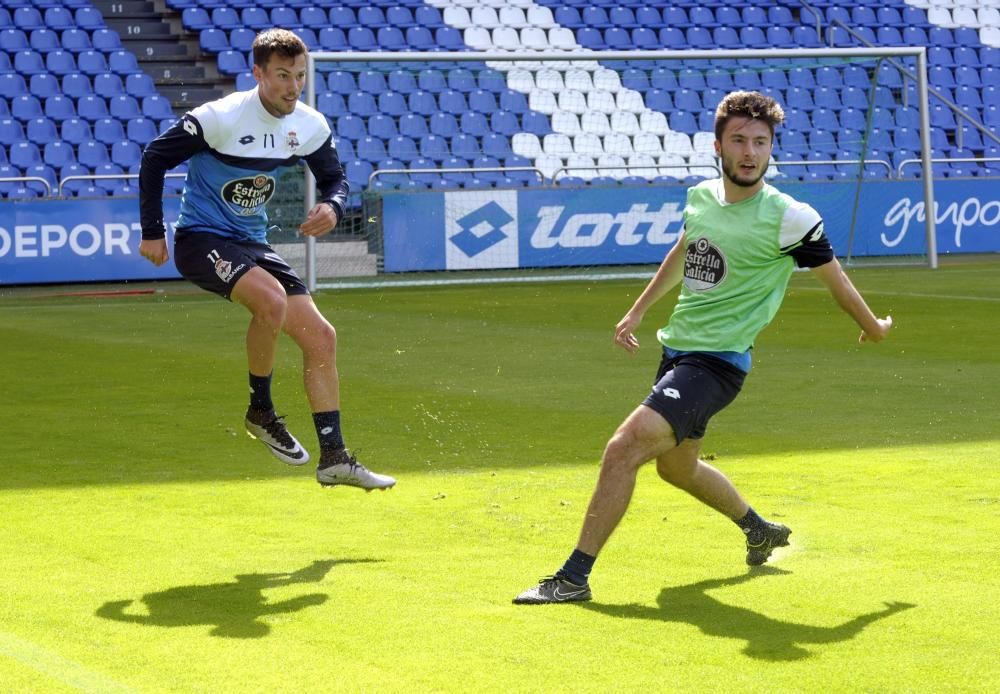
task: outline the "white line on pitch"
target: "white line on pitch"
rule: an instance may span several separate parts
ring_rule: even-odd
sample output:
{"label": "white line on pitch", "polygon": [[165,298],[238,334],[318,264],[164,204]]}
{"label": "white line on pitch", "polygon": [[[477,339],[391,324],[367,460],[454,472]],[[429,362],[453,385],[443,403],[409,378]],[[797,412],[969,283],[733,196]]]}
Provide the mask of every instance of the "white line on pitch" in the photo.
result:
{"label": "white line on pitch", "polygon": [[136,690],[127,687],[110,678],[87,669],[78,663],[63,657],[36,644],[0,630],[0,655],[9,657],[25,666],[50,677],[68,686],[87,692],[119,694],[135,694]]}

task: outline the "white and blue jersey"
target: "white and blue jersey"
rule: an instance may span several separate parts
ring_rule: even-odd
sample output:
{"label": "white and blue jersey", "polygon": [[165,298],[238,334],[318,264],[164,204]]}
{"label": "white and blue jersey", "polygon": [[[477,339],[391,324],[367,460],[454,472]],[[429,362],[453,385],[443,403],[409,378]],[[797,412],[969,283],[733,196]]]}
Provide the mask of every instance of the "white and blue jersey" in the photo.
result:
{"label": "white and blue jersey", "polygon": [[339,218],[343,218],[349,188],[344,171],[333,144],[331,131],[325,116],[304,104],[298,104],[292,113],[282,118],[275,117],[265,109],[256,89],[235,93],[200,106],[187,113],[165,132],[148,144],[143,154],[140,172],[140,213],[143,239],[163,238],[165,234],[162,207],[163,182],[166,171],[188,160],[188,168],[176,227],[178,231],[206,232],[240,241],[265,243],[268,224],[266,205],[274,195],[280,172],[304,159],[316,178],[320,200],[333,206]]}

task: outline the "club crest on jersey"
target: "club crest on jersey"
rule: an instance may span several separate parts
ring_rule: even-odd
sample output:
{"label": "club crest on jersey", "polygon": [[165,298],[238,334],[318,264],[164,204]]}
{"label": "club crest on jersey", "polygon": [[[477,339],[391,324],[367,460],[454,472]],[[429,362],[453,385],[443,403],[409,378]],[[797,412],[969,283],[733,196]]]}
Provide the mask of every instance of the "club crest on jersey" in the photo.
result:
{"label": "club crest on jersey", "polygon": [[688,245],[685,255],[684,268],[685,286],[694,291],[706,291],[719,285],[725,279],[727,272],[727,265],[725,257],[721,250],[704,238],[700,238]]}
{"label": "club crest on jersey", "polygon": [[297,149],[300,145],[297,135],[294,131],[288,133],[286,139],[286,145],[289,150],[293,150]]}
{"label": "club crest on jersey", "polygon": [[270,200],[276,189],[276,180],[270,176],[263,174],[259,174],[251,177],[236,179],[228,182],[223,186],[222,197],[234,213],[240,216],[252,216],[258,214],[264,205]]}

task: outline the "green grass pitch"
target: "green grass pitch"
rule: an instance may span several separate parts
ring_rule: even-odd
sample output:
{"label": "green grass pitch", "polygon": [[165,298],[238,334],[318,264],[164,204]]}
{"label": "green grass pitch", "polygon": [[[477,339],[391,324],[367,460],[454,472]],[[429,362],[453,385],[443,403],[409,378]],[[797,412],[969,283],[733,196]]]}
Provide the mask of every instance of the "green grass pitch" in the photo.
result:
{"label": "green grass pitch", "polygon": [[[755,367],[740,398],[712,422],[704,448],[760,511],[793,527],[791,546],[758,571],[746,570],[741,532],[732,524],[642,469],[632,507],[595,567],[590,605],[514,607],[510,598],[559,566],[573,547],[608,434],[645,394],[659,357],[654,335],[673,303],[668,297],[646,317],[638,356],[612,346],[612,328],[642,288],[642,280],[409,289],[362,289],[319,293],[317,303],[339,329],[346,441],[370,467],[399,477],[396,489],[382,493],[320,488],[306,469],[284,467],[241,431],[245,403],[244,310],[171,282],[157,296],[74,298],[26,289],[0,295],[3,448],[0,484],[0,690],[7,692],[408,692],[496,691],[975,692],[995,689],[1000,673],[1000,397],[1000,264],[968,261],[939,269],[859,269],[850,273],[876,312],[896,318],[892,336],[882,344],[858,346],[856,328],[811,276],[796,274],[781,312],[756,345]],[[283,337],[274,388],[277,405],[302,442],[316,448],[295,348]]]}

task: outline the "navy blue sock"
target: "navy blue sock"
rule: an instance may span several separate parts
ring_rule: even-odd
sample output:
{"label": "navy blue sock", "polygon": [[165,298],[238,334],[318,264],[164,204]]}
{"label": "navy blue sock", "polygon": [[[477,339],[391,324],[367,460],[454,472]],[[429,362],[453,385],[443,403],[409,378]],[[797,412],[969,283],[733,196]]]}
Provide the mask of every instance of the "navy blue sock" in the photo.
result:
{"label": "navy blue sock", "polygon": [[564,565],[557,573],[578,585],[583,585],[587,583],[589,575],[597,558],[583,552],[578,549],[575,549]]}
{"label": "navy blue sock", "polygon": [[273,409],[273,404],[271,398],[271,375],[263,376],[257,376],[252,373],[249,374],[250,392],[250,406],[255,409],[267,411]]}
{"label": "navy blue sock", "polygon": [[321,449],[343,449],[345,446],[341,432],[340,415],[340,410],[333,411],[313,413],[313,418],[319,440]]}
{"label": "navy blue sock", "polygon": [[756,542],[760,540],[767,522],[757,514],[751,506],[745,516],[740,519],[734,521],[743,531],[744,533],[751,542]]}

